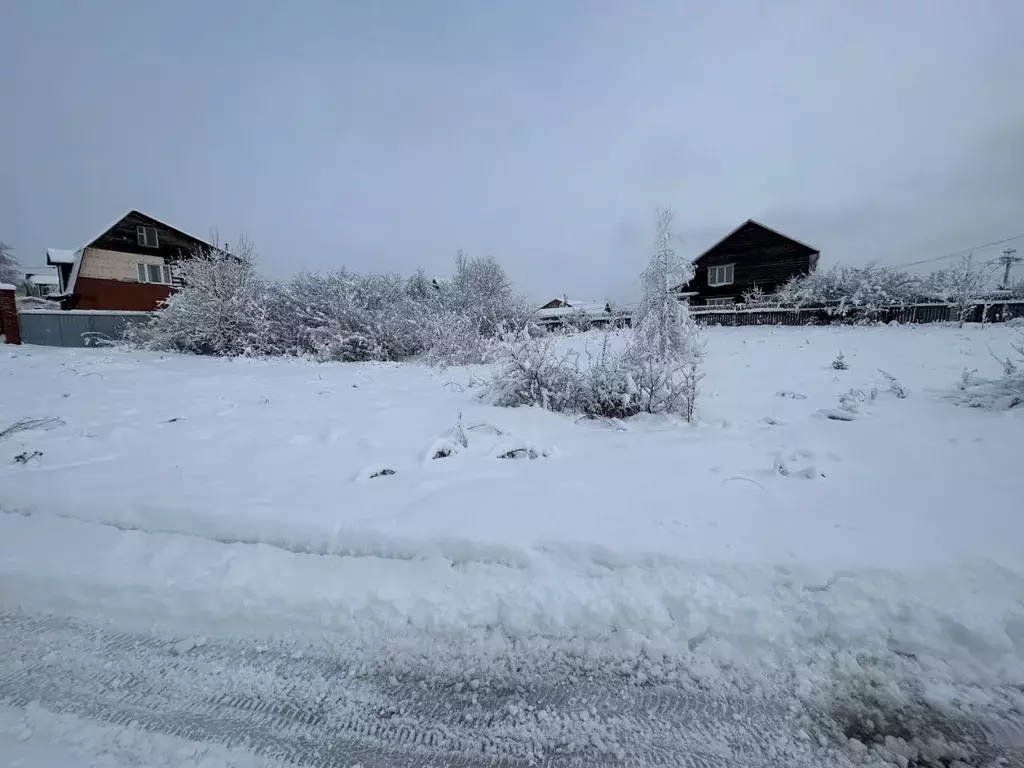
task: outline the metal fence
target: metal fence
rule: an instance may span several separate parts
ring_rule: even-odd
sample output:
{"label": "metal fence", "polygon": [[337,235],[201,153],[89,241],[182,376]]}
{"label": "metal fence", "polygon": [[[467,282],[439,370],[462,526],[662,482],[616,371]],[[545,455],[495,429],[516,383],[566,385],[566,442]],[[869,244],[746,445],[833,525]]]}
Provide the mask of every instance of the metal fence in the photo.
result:
{"label": "metal fence", "polygon": [[142,312],[83,310],[22,310],[18,315],[21,328],[22,343],[48,346],[77,347],[95,346],[106,342],[119,340],[129,325],[147,321],[152,313]]}

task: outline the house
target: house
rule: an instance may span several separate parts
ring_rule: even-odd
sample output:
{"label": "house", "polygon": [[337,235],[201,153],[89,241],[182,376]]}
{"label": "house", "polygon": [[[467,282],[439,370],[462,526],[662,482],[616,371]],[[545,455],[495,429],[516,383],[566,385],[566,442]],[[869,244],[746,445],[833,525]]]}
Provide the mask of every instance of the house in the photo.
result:
{"label": "house", "polygon": [[556,298],[539,308],[536,313],[539,321],[542,325],[553,326],[559,326],[568,320],[579,314],[585,315],[591,322],[599,324],[610,321],[616,316],[609,302],[605,301],[591,301],[575,300],[564,297],[560,299]]}
{"label": "house", "polygon": [[692,280],[673,289],[678,293],[690,296],[690,305],[717,307],[729,306],[742,302],[744,292],[758,287],[765,293],[772,293],[793,277],[807,274],[816,268],[819,256],[818,249],[793,239],[754,220],[749,219],[696,258],[694,262],[695,276]]}
{"label": "house", "polygon": [[28,271],[25,274],[24,284],[25,288],[26,296],[38,298],[44,298],[49,294],[58,290],[59,282],[58,276],[55,270],[51,268]]}
{"label": "house", "polygon": [[169,297],[176,278],[174,264],[187,258],[198,249],[210,249],[209,244],[133,209],[79,248],[71,250],[47,249],[47,264],[56,267],[59,291],[50,294],[48,298],[59,301],[62,309],[153,311]]}

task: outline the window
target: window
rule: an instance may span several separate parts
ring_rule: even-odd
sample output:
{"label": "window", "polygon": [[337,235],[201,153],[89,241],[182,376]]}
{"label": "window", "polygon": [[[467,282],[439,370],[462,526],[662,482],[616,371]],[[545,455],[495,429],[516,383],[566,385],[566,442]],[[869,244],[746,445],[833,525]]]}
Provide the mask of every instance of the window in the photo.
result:
{"label": "window", "polygon": [[707,306],[713,308],[726,308],[731,307],[734,303],[734,297],[723,297],[721,298],[709,298],[706,302]]}
{"label": "window", "polygon": [[721,265],[708,267],[708,285],[713,287],[732,284],[734,281],[734,264]]}
{"label": "window", "polygon": [[139,245],[149,248],[159,248],[158,237],[156,228],[139,225],[137,228],[137,237]]}
{"label": "window", "polygon": [[138,282],[143,283],[171,284],[172,280],[170,265],[152,264],[143,264],[141,263],[137,265]]}

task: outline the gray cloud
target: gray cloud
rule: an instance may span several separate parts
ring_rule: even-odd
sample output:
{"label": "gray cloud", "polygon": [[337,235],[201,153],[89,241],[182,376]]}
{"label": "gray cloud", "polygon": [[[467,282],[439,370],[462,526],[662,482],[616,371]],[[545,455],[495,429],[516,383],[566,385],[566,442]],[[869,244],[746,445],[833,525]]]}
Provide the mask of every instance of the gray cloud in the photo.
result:
{"label": "gray cloud", "polygon": [[46,246],[74,247],[123,210],[138,208],[201,236],[214,226],[228,239],[246,231],[256,242],[270,274],[337,267],[445,273],[457,248],[499,258],[519,285],[538,301],[561,294],[630,299],[646,257],[655,205],[675,207],[683,252],[693,255],[750,216],[821,247],[823,262],[912,261],[1024,231],[1024,101],[1020,97],[1024,4],[1014,0],[967,3],[933,0],[685,4],[663,0],[629,4],[608,0],[495,4],[472,1],[284,4],[268,0],[142,4],[124,0],[0,4],[0,27],[6,31],[4,74],[0,78],[0,237],[13,244],[26,264],[40,263]]}

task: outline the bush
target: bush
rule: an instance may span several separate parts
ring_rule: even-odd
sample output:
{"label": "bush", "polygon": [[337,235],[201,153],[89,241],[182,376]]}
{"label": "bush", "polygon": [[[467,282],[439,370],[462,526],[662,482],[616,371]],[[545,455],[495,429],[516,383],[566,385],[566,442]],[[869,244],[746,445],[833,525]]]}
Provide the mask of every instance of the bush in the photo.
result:
{"label": "bush", "polygon": [[1016,341],[1011,344],[1020,359],[1020,364],[1009,358],[1000,361],[1002,368],[1002,376],[990,379],[979,379],[974,376],[975,371],[964,371],[958,388],[948,396],[956,403],[970,407],[1001,410],[1018,408],[1024,405],[1024,333],[1019,333]]}
{"label": "bush", "polygon": [[589,366],[580,378],[579,391],[579,409],[590,418],[627,418],[640,412],[640,391],[621,355],[614,353],[610,347],[611,334],[604,333],[599,354],[595,357],[589,355]]}
{"label": "bush", "polygon": [[920,301],[923,296],[923,289],[920,279],[900,270],[871,263],[863,267],[838,265],[826,270],[818,270],[804,276],[794,277],[771,297],[780,306],[821,306],[838,307],[838,314],[844,314],[850,310],[909,304]]}
{"label": "bush", "polygon": [[581,379],[577,356],[571,353],[558,354],[555,349],[556,337],[534,338],[526,330],[503,337],[500,346],[500,368],[478,397],[495,406],[513,407],[534,405],[556,412],[577,411],[580,401]]}
{"label": "bush", "polygon": [[440,310],[429,317],[430,338],[431,342],[425,359],[431,364],[442,367],[475,364],[485,362],[493,357],[495,340],[483,336],[470,316],[451,310]]}
{"label": "bush", "polygon": [[270,326],[272,295],[267,284],[256,271],[249,243],[243,240],[234,254],[215,248],[194,251],[190,258],[175,266],[176,274],[182,281],[182,287],[170,296],[164,307],[150,322],[129,327],[125,338],[131,344],[148,349],[185,352],[204,355],[231,356],[266,354],[272,333]]}
{"label": "bush", "polygon": [[527,328],[531,314],[524,300],[514,295],[504,271],[491,259],[469,259],[460,253],[452,281],[428,280],[421,269],[409,279],[393,274],[356,274],[343,269],[323,274],[302,273],[282,284],[263,279],[256,270],[251,244],[243,240],[233,254],[215,246],[195,252],[190,259],[175,267],[182,284],[149,324],[134,327],[125,338],[129,344],[150,349],[220,356],[255,355],[311,355],[326,361],[401,360],[427,352],[427,360],[438,365],[466,364],[487,361],[495,339],[502,328]]}
{"label": "bush", "polygon": [[611,350],[609,332],[604,335],[599,355],[588,355],[589,365],[582,370],[577,354],[557,354],[550,338],[533,338],[525,331],[504,341],[501,352],[501,366],[481,396],[485,401],[502,406],[537,405],[551,410],[581,412],[589,416],[623,418],[645,411],[652,413],[677,413],[692,422],[702,376],[699,366],[702,355],[697,329],[686,309],[668,289],[693,277],[690,265],[677,259],[671,244],[671,211],[660,211],[654,255],[643,277],[644,297],[635,315],[631,340],[622,355]]}

